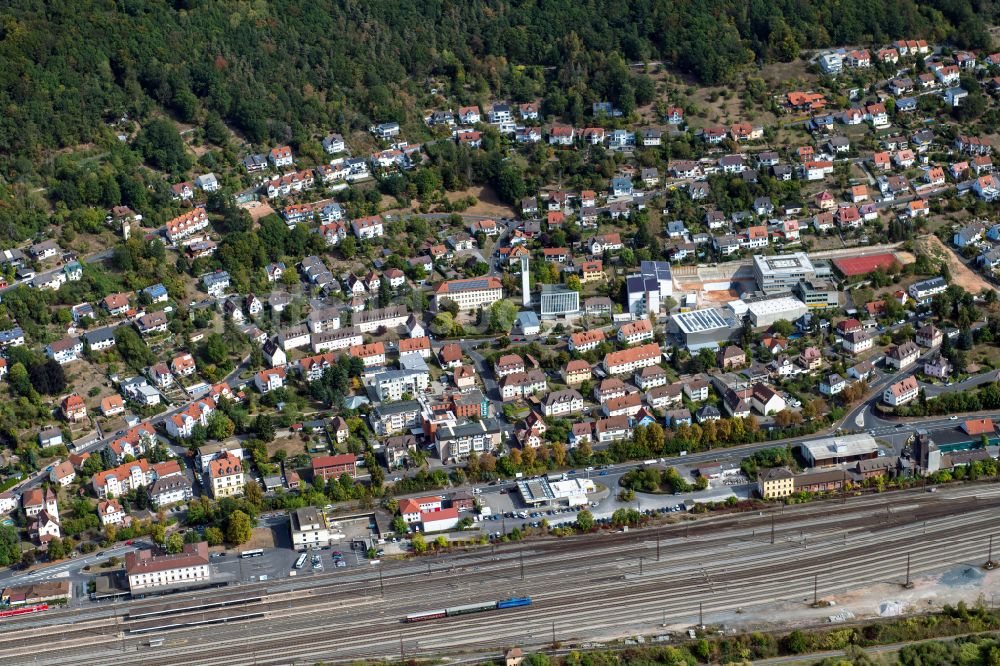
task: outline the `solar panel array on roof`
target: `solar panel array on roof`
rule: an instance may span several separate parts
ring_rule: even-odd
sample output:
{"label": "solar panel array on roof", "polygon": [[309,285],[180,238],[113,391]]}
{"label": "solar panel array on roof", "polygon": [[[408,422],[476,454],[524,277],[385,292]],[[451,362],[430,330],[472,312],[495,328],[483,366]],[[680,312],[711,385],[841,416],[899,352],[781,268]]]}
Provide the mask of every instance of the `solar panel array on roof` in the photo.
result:
{"label": "solar panel array on roof", "polygon": [[451,282],[447,283],[449,291],[463,290],[486,289],[490,288],[489,279],[484,278],[482,279],[474,279]]}
{"label": "solar panel array on roof", "polygon": [[684,331],[689,333],[700,332],[723,328],[727,328],[728,324],[717,310],[709,308],[690,312],[679,313],[674,315],[675,321]]}
{"label": "solar panel array on roof", "polygon": [[640,273],[645,276],[654,277],[659,280],[670,280],[672,275],[670,265],[666,262],[645,260],[640,263]]}

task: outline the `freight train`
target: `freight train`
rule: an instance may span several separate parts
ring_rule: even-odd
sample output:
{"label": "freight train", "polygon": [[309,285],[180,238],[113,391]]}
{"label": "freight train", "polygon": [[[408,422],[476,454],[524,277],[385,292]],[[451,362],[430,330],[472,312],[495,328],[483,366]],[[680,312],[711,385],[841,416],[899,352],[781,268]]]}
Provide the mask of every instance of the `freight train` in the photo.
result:
{"label": "freight train", "polygon": [[404,618],[404,622],[417,622],[473,613],[492,611],[531,605],[531,598],[524,597],[504,600],[471,604],[409,614]]}

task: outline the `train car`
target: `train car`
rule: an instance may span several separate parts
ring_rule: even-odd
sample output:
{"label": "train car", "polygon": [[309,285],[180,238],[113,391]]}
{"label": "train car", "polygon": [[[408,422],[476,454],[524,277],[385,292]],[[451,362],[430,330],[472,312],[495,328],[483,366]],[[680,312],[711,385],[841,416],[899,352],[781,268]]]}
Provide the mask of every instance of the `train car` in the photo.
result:
{"label": "train car", "polygon": [[447,608],[446,611],[448,617],[473,613],[483,612],[497,609],[497,602],[493,602],[469,604],[465,605]]}
{"label": "train car", "polygon": [[410,614],[405,617],[404,622],[416,622],[429,620],[447,617],[447,609],[440,609],[436,610]]}
{"label": "train car", "polygon": [[45,611],[49,608],[46,603],[0,611],[0,618],[11,617]]}
{"label": "train car", "polygon": [[531,598],[524,597],[526,598],[513,598],[497,602],[495,606],[499,609],[511,608],[531,605],[532,601]]}

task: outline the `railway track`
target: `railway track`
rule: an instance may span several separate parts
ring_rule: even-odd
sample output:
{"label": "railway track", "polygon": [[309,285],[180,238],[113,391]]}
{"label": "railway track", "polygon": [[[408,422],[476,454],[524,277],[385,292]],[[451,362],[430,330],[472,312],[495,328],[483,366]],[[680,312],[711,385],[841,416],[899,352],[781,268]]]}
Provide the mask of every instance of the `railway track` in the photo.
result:
{"label": "railway track", "polygon": [[[661,560],[655,561],[655,534],[649,530],[532,544],[524,549],[525,575],[521,581],[519,553],[511,548],[501,548],[497,560],[486,560],[479,554],[448,558],[453,567],[430,577],[410,566],[384,578],[385,598],[380,597],[377,580],[344,581],[292,595],[273,592],[263,601],[211,611],[228,624],[164,631],[164,648],[143,648],[143,638],[115,631],[118,641],[102,630],[91,643],[70,647],[66,642],[41,646],[37,631],[31,635],[38,663],[133,664],[147,656],[158,664],[287,663],[294,658],[346,660],[365,657],[398,656],[400,643],[406,656],[467,652],[516,644],[537,645],[552,640],[539,626],[557,622],[561,642],[579,641],[608,632],[608,627],[636,627],[648,632],[665,614],[677,621],[693,622],[697,614],[696,598],[702,601],[706,614],[751,610],[781,600],[799,602],[812,596],[813,576],[819,574],[819,593],[829,594],[867,584],[902,580],[905,558],[909,554],[914,577],[952,565],[985,559],[985,542],[993,532],[1000,495],[979,493],[983,495],[901,495],[890,502],[849,503],[775,515],[775,544],[770,544],[770,515],[737,516],[714,522],[714,529],[692,539],[686,526],[663,527],[660,540]],[[403,627],[399,619],[409,612],[507,594],[534,598],[532,610],[509,610],[501,624],[493,617],[467,616]],[[122,624],[122,631],[197,619],[197,614],[184,613]],[[30,637],[0,636],[0,657],[16,655],[14,642]],[[487,645],[465,640],[481,630],[493,636]],[[348,607],[344,600],[361,597],[360,607]],[[239,617],[262,611],[265,621]],[[86,631],[81,627],[63,627],[71,636]],[[636,565],[640,555],[646,560],[641,576]]]}

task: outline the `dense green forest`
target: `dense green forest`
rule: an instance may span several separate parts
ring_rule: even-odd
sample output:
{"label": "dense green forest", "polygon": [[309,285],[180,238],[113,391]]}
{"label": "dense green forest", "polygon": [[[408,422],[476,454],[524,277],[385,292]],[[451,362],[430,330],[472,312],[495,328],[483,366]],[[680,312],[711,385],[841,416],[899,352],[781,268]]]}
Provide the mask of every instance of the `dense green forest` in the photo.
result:
{"label": "dense green forest", "polygon": [[635,95],[634,82],[622,74],[625,61],[662,60],[709,84],[731,81],[743,65],[795,58],[802,49],[852,43],[877,43],[900,37],[948,40],[960,47],[985,48],[989,43],[986,27],[1000,12],[997,2],[982,0],[360,0],[7,0],[0,9],[0,167],[10,176],[32,172],[52,149],[94,140],[107,123],[124,115],[143,120],[157,106],[169,109],[179,121],[206,124],[225,120],[252,142],[291,141],[319,128],[347,130],[364,126],[372,120],[403,119],[415,100],[425,98],[430,77],[447,93],[471,101],[497,94],[514,99],[536,98],[564,94],[574,90],[626,104]]}

